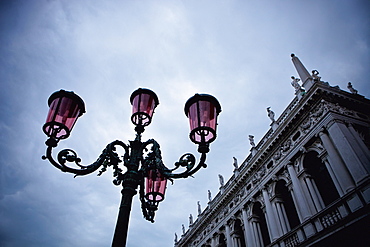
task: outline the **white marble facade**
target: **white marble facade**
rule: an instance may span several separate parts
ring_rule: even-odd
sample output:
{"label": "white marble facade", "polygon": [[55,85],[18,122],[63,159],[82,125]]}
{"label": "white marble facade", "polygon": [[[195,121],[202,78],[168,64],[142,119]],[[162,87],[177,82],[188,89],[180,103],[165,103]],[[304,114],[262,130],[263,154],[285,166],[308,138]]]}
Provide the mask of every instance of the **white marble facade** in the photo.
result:
{"label": "white marble facade", "polygon": [[[235,168],[237,172],[223,185],[221,191],[209,201],[208,205],[194,221],[191,227],[175,243],[176,247],[202,247],[301,246],[316,246],[331,240],[332,233],[350,234],[346,229],[358,229],[356,238],[366,231],[361,226],[370,221],[369,211],[370,195],[370,101],[358,93],[343,91],[322,81],[315,69],[310,77],[297,56],[291,55],[300,77],[304,77],[301,93],[296,96],[279,118],[273,121],[271,127],[259,143],[252,146],[251,152],[245,160]],[[364,237],[361,243],[369,241],[369,237]]]}

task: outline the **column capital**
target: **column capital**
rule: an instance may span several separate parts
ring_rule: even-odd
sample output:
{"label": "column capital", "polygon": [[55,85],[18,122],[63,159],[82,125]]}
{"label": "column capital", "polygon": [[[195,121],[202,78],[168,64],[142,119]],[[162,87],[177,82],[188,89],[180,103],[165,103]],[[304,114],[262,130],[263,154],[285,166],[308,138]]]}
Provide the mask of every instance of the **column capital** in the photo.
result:
{"label": "column capital", "polygon": [[294,162],[290,161],[288,161],[284,166],[284,167],[293,166],[294,164]]}
{"label": "column capital", "polygon": [[346,125],[346,121],[341,119],[336,119],[338,118],[330,120],[326,127],[324,128],[329,129],[333,124],[337,123],[338,124],[342,124]]}
{"label": "column capital", "polygon": [[323,126],[323,128],[322,126],[318,133],[318,136],[327,135],[328,133],[327,127]]}

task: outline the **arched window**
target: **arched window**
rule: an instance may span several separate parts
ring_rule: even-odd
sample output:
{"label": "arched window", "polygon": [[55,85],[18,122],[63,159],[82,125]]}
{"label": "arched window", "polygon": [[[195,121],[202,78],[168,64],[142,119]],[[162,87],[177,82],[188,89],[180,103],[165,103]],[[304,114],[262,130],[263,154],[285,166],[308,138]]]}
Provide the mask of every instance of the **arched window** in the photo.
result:
{"label": "arched window", "polygon": [[329,205],[331,203],[340,197],[331,177],[325,165],[318,156],[317,152],[311,151],[305,155],[303,162],[303,166],[306,170],[307,173],[311,176],[314,181],[318,191],[325,206]]}
{"label": "arched window", "polygon": [[256,221],[251,224],[255,224],[257,225],[253,226],[253,231],[255,231],[255,235],[257,238],[262,240],[263,244],[263,246],[265,246],[271,243],[267,224],[264,212],[263,212],[261,203],[260,202],[256,202],[253,206],[252,211],[252,215],[254,220]]}
{"label": "arched window", "polygon": [[277,199],[276,205],[279,218],[281,224],[286,221],[285,217],[286,217],[289,224],[290,229],[288,229],[288,230],[292,229],[300,224],[300,223],[297,211],[290,192],[289,192],[285,181],[283,180],[279,180],[276,184],[275,188],[275,192]]}
{"label": "arched window", "polygon": [[218,243],[217,247],[227,247],[226,240],[226,238],[224,234],[220,234],[218,239]]}

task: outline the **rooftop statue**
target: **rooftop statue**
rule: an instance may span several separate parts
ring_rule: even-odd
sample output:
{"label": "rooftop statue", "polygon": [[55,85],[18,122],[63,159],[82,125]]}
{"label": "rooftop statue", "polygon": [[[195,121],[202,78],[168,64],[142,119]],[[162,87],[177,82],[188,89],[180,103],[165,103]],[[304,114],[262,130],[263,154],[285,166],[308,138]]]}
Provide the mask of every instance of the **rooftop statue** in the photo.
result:
{"label": "rooftop statue", "polygon": [[267,107],[268,116],[272,122],[275,122],[274,116],[275,118],[275,113],[271,110],[269,109],[272,107]]}
{"label": "rooftop statue", "polygon": [[238,169],[238,165],[237,158],[233,157],[234,162],[233,163],[234,168],[235,166],[235,169]]}
{"label": "rooftop statue", "polygon": [[250,146],[251,145],[253,147],[255,147],[254,136],[253,135],[249,135]]}
{"label": "rooftop statue", "polygon": [[348,88],[351,93],[356,94],[358,93],[358,90],[354,89],[351,82],[348,82],[347,88]]}
{"label": "rooftop statue", "polygon": [[224,179],[222,175],[220,174],[218,175],[219,177],[220,186],[223,187],[224,185]]}
{"label": "rooftop statue", "polygon": [[297,83],[301,80],[298,78],[293,77],[295,76],[291,76],[292,81],[291,84],[295,89],[296,91],[301,90],[301,87],[299,83]]}
{"label": "rooftop statue", "polygon": [[311,75],[315,82],[317,82],[321,81],[321,77],[317,75],[319,75],[319,72],[316,70],[312,70],[312,75]]}

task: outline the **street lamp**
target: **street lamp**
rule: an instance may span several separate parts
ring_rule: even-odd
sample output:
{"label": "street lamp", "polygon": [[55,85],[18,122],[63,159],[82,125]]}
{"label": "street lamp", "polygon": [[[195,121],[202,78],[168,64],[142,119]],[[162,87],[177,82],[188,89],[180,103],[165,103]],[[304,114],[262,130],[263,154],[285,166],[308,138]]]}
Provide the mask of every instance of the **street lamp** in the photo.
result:
{"label": "street lamp", "polygon": [[[221,107],[217,99],[210,95],[204,94],[196,94],[185,103],[185,115],[189,118],[190,128],[190,140],[198,145],[198,151],[201,155],[198,165],[193,154],[187,153],[181,156],[173,169],[168,168],[163,164],[159,145],[153,138],[143,143],[141,137],[145,127],[151,123],[154,111],[159,103],[158,98],[154,92],[148,89],[140,88],[132,93],[130,100],[132,107],[131,121],[135,125],[136,137],[134,141],[129,141],[129,146],[118,140],[109,143],[96,161],[88,166],[80,165],[81,160],[73,149],[64,149],[59,152],[56,161],[52,155],[52,149],[57,147],[59,141],[68,138],[77,120],[85,111],[84,101],[75,93],[62,90],[53,93],[48,100],[49,110],[43,129],[44,133],[49,137],[45,143],[47,147],[46,154],[41,158],[46,159],[57,168],[64,172],[72,173],[76,176],[89,174],[101,168],[98,174],[99,177],[109,167],[113,167],[114,185],[122,185],[122,197],[112,244],[113,247],[126,246],[128,226],[133,196],[137,193],[138,188],[144,218],[149,221],[154,222],[154,218],[159,202],[164,201],[167,180],[189,177],[205,165],[206,155],[209,151],[209,144],[216,139],[217,117],[221,111]],[[122,147],[125,151],[124,155],[120,158],[116,152],[116,147]],[[181,173],[174,173],[180,167],[184,169]],[[124,173],[120,165],[127,167]],[[67,163],[74,163],[73,167],[67,165]]]}

